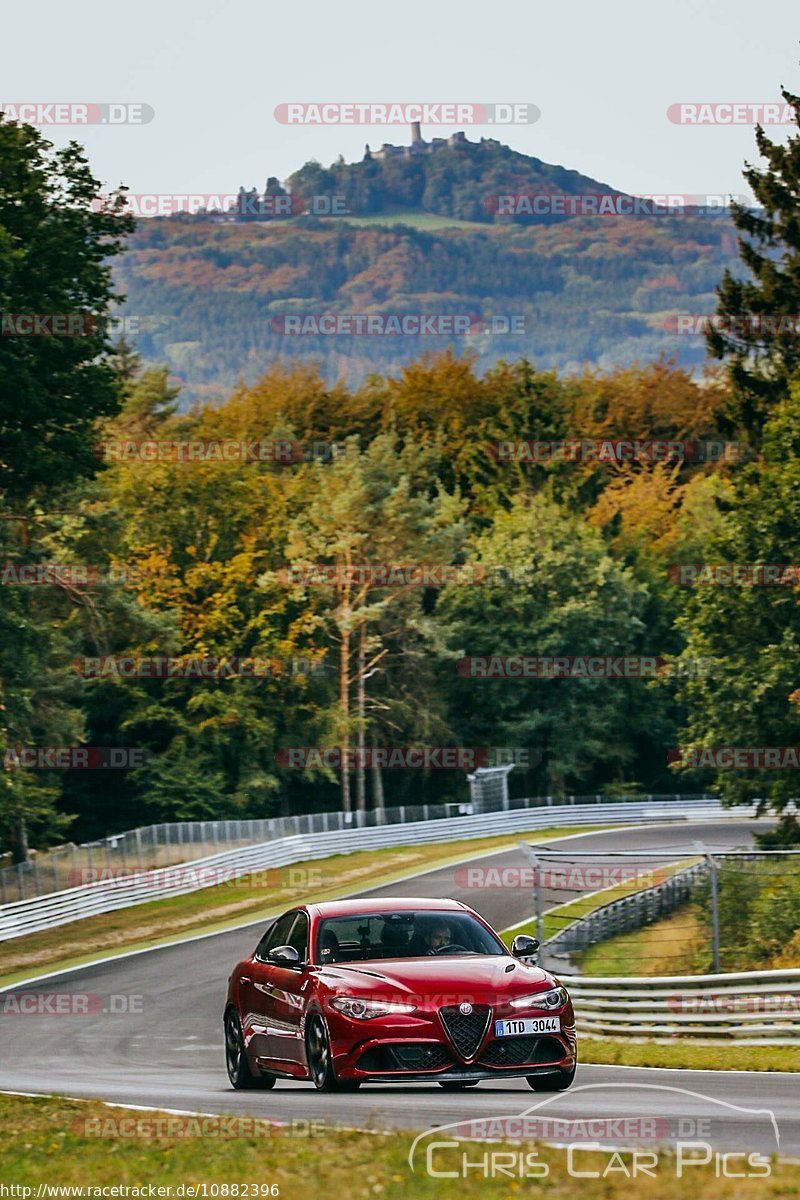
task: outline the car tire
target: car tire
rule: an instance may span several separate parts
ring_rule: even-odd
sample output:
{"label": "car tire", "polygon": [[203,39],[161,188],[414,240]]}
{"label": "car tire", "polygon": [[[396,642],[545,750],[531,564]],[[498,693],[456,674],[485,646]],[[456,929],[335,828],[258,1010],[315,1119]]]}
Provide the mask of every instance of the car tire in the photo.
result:
{"label": "car tire", "polygon": [[360,1081],[339,1081],[335,1076],[327,1028],[321,1015],[315,1014],[310,1017],[306,1029],[306,1054],[310,1078],[318,1091],[356,1091],[360,1086]]}
{"label": "car tire", "polygon": [[530,1075],[525,1078],[529,1087],[536,1092],[558,1092],[567,1090],[573,1083],[575,1076],[576,1069],[574,1066],[571,1071],[559,1071],[557,1075]]}
{"label": "car tire", "polygon": [[224,1024],[226,1060],[226,1066],[229,1079],[233,1088],[239,1090],[258,1088],[270,1089],[275,1086],[276,1076],[265,1075],[257,1077],[252,1074],[244,1046],[240,1021],[235,1009],[230,1008],[226,1014]]}
{"label": "car tire", "polygon": [[473,1087],[477,1086],[480,1081],[478,1079],[473,1081],[439,1081],[439,1086],[447,1091],[459,1091],[465,1088]]}

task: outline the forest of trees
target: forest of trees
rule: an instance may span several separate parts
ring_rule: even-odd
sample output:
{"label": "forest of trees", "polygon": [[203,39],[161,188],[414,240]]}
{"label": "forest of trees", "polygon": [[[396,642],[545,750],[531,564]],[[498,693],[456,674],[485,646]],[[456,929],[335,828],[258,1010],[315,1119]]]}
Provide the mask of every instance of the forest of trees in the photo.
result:
{"label": "forest of trees", "polygon": [[[475,354],[479,371],[491,369],[498,361],[526,357],[542,368],[573,374],[590,365],[605,370],[669,356],[685,366],[701,366],[705,354],[702,332],[676,335],[674,314],[709,314],[715,309],[715,288],[725,268],[737,265],[736,242],[730,218],[685,215],[645,219],[621,216],[583,217],[551,226],[422,229],[405,226],[360,226],[343,217],[294,219],[261,225],[216,223],[211,219],[157,218],[143,221],[115,266],[116,284],[127,294],[126,312],[135,324],[137,346],[146,365],[167,364],[182,386],[184,400],[222,399],[241,379],[254,384],[266,365],[281,359],[318,364],[325,380],[358,386],[371,372],[392,373],[426,353],[450,348]],[[471,314],[480,320],[465,336],[293,336],[279,332],[283,318],[293,314],[399,314]],[[493,332],[493,317],[519,317],[521,332]]]}
{"label": "forest of trees", "polygon": [[[529,794],[717,789],[730,800],[761,798],[780,807],[795,790],[793,771],[679,769],[676,747],[793,746],[800,740],[798,587],[680,586],[680,564],[800,563],[800,386],[793,335],[746,328],[735,339],[711,338],[712,363],[697,377],[672,361],[560,377],[521,358],[484,368],[470,354],[421,355],[392,377],[378,371],[358,386],[331,381],[302,361],[273,365],[254,383],[242,382],[221,404],[185,406],[167,368],[146,366],[126,344],[2,339],[3,434],[0,617],[0,750],[4,756],[0,848],[23,856],[27,845],[101,834],[149,822],[441,800],[463,796],[464,771],[341,771],[312,760],[305,769],[289,765],[290,748],[514,747],[535,749],[533,765],[514,772],[515,786]],[[130,230],[121,212],[91,213],[92,180],[80,155],[53,157],[32,128],[0,121],[0,153],[18,164],[29,227],[20,229],[20,206],[0,206],[0,267],[6,311],[33,312],[35,275],[15,248],[44,236],[50,205],[72,213],[63,230],[63,297],[51,277],[47,301],[102,314],[114,303],[109,262]],[[752,283],[727,274],[719,287],[721,313],[798,313],[800,235],[790,210],[800,171],[800,137],[789,155],[758,133],[767,169],[749,176],[764,213],[733,212]],[[656,677],[480,679],[462,668],[465,657],[657,657]],[[566,439],[729,444],[736,452],[530,462],[497,446]],[[140,749],[144,763],[129,771],[25,770],[13,759],[19,748],[76,745]],[[85,660],[163,658],[240,662],[200,678],[123,675]],[[391,566],[464,569],[419,587],[353,568]],[[292,447],[288,454],[222,457],[208,448],[224,443]],[[58,565],[39,587],[20,583],[20,567]],[[142,234],[155,272],[162,221]],[[167,445],[202,447],[197,453],[143,449]],[[267,673],[253,675],[242,662],[268,661]]]}
{"label": "forest of trees", "polygon": [[[537,748],[543,760],[518,781],[532,792],[594,791],[618,783],[657,791],[698,790],[699,779],[676,780],[666,760],[680,729],[679,671],[665,668],[658,679],[481,680],[463,677],[459,659],[485,655],[660,656],[671,661],[683,648],[675,627],[689,597],[666,578],[670,562],[702,560],[718,522],[714,501],[732,487],[728,463],[525,463],[502,461],[493,447],[510,440],[617,437],[622,419],[628,436],[718,441],[727,388],[711,377],[700,384],[670,364],[571,381],[534,371],[525,361],[477,376],[469,360],[447,355],[412,365],[397,381],[374,377],[363,390],[329,389],[310,368],[276,368],[220,406],[180,414],[165,370],[129,371],[122,412],[104,424],[98,441],[107,469],[70,492],[68,511],[35,510],[6,531],[3,561],[90,564],[86,585],[14,589],[42,639],[36,659],[51,659],[54,673],[29,700],[42,735],[60,707],[79,710],[87,744],[144,747],[149,763],[113,782],[114,808],[108,811],[109,773],[76,771],[63,775],[60,806],[79,815],[84,832],[149,820],[253,815],[339,804],[339,772],[296,771],[275,760],[281,747],[356,744],[361,733],[367,746],[448,745]],[[266,678],[224,673],[212,679],[79,677],[69,664],[85,657],[158,655],[269,660],[277,669]],[[389,564],[468,565],[477,583],[391,587],[357,579],[304,585],[299,567],[321,563],[338,567]],[[147,461],[144,446],[178,441],[206,447],[223,442],[293,446],[292,461]],[[462,795],[464,773],[392,771],[382,781],[386,804]],[[368,780],[366,803],[374,803],[374,780]],[[9,745],[25,740],[9,730]]]}

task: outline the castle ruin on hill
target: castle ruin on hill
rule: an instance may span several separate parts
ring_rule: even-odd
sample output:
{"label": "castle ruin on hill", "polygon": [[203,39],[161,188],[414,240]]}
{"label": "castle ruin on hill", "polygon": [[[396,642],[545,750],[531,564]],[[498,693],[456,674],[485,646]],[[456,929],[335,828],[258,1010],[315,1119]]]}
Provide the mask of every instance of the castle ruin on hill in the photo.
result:
{"label": "castle ruin on hill", "polygon": [[400,146],[384,143],[379,150],[372,151],[367,143],[365,156],[378,160],[384,160],[390,158],[402,158],[409,159],[422,155],[432,153],[446,146],[451,146],[468,141],[464,132],[457,132],[446,138],[437,137],[428,142],[422,138],[420,122],[414,122],[411,126],[411,144]]}

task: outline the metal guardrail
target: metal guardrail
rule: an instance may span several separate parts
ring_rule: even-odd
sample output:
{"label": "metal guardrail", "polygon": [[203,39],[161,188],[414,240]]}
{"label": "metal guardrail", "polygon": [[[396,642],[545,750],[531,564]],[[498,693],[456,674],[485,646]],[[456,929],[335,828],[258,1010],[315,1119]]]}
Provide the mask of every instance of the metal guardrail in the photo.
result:
{"label": "metal guardrail", "polygon": [[670,914],[690,899],[693,888],[709,871],[706,863],[697,863],[675,873],[659,884],[638,890],[598,907],[584,916],[576,919],[542,944],[542,952],[551,957],[584,951],[590,946],[617,936],[640,928]]}
{"label": "metal guardrail", "polygon": [[[143,826],[80,845],[69,844],[43,852],[33,852],[29,862],[15,865],[0,865],[0,905],[87,884],[113,872],[119,874],[144,871],[200,859],[225,851],[301,834],[325,834],[329,832],[440,819],[456,816],[552,807],[553,797],[509,798],[507,788],[500,797],[471,796],[471,801],[399,806],[356,812],[329,811],[280,817],[172,822]],[[712,798],[706,795],[647,795],[605,798],[607,803],[676,802]],[[574,805],[591,805],[603,802],[602,795],[571,795],[554,803]]]}
{"label": "metal guardrail", "polygon": [[205,888],[258,871],[360,850],[426,844],[502,834],[511,835],[559,825],[636,824],[668,820],[707,819],[754,816],[755,806],[742,806],[734,810],[724,809],[718,800],[678,798],[681,803],[654,801],[542,806],[368,828],[348,828],[332,832],[298,834],[197,859],[178,867],[168,867],[109,879],[0,906],[0,942],[111,911]]}
{"label": "metal guardrail", "polygon": [[575,1007],[577,1032],[588,1037],[608,1036],[669,1042],[699,1038],[715,1041],[734,1040],[752,1045],[795,1045],[800,1037],[800,968],[689,976],[635,977],[582,977],[559,975],[560,981],[569,989]]}

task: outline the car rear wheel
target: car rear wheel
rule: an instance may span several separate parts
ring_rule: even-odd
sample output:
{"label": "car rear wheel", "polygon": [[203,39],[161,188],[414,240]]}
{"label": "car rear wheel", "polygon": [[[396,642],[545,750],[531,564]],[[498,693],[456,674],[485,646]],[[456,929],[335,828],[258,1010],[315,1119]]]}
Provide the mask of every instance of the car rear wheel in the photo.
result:
{"label": "car rear wheel", "polygon": [[560,1071],[556,1074],[530,1075],[526,1077],[529,1087],[536,1092],[554,1092],[567,1090],[574,1081],[576,1068],[574,1066],[571,1071]]}
{"label": "car rear wheel", "polygon": [[473,1081],[439,1081],[439,1086],[447,1091],[459,1091],[465,1088],[477,1086],[480,1081],[478,1079]]}
{"label": "car rear wheel", "polygon": [[229,1079],[233,1088],[237,1090],[260,1088],[270,1089],[275,1086],[276,1076],[254,1076],[251,1071],[244,1046],[242,1031],[238,1016],[234,1009],[229,1009],[226,1015],[224,1024],[225,1036],[226,1066]]}
{"label": "car rear wheel", "polygon": [[306,1032],[306,1047],[307,1059],[310,1076],[318,1091],[357,1091],[360,1086],[360,1081],[340,1081],[335,1077],[328,1033],[323,1018],[315,1014],[309,1021]]}

